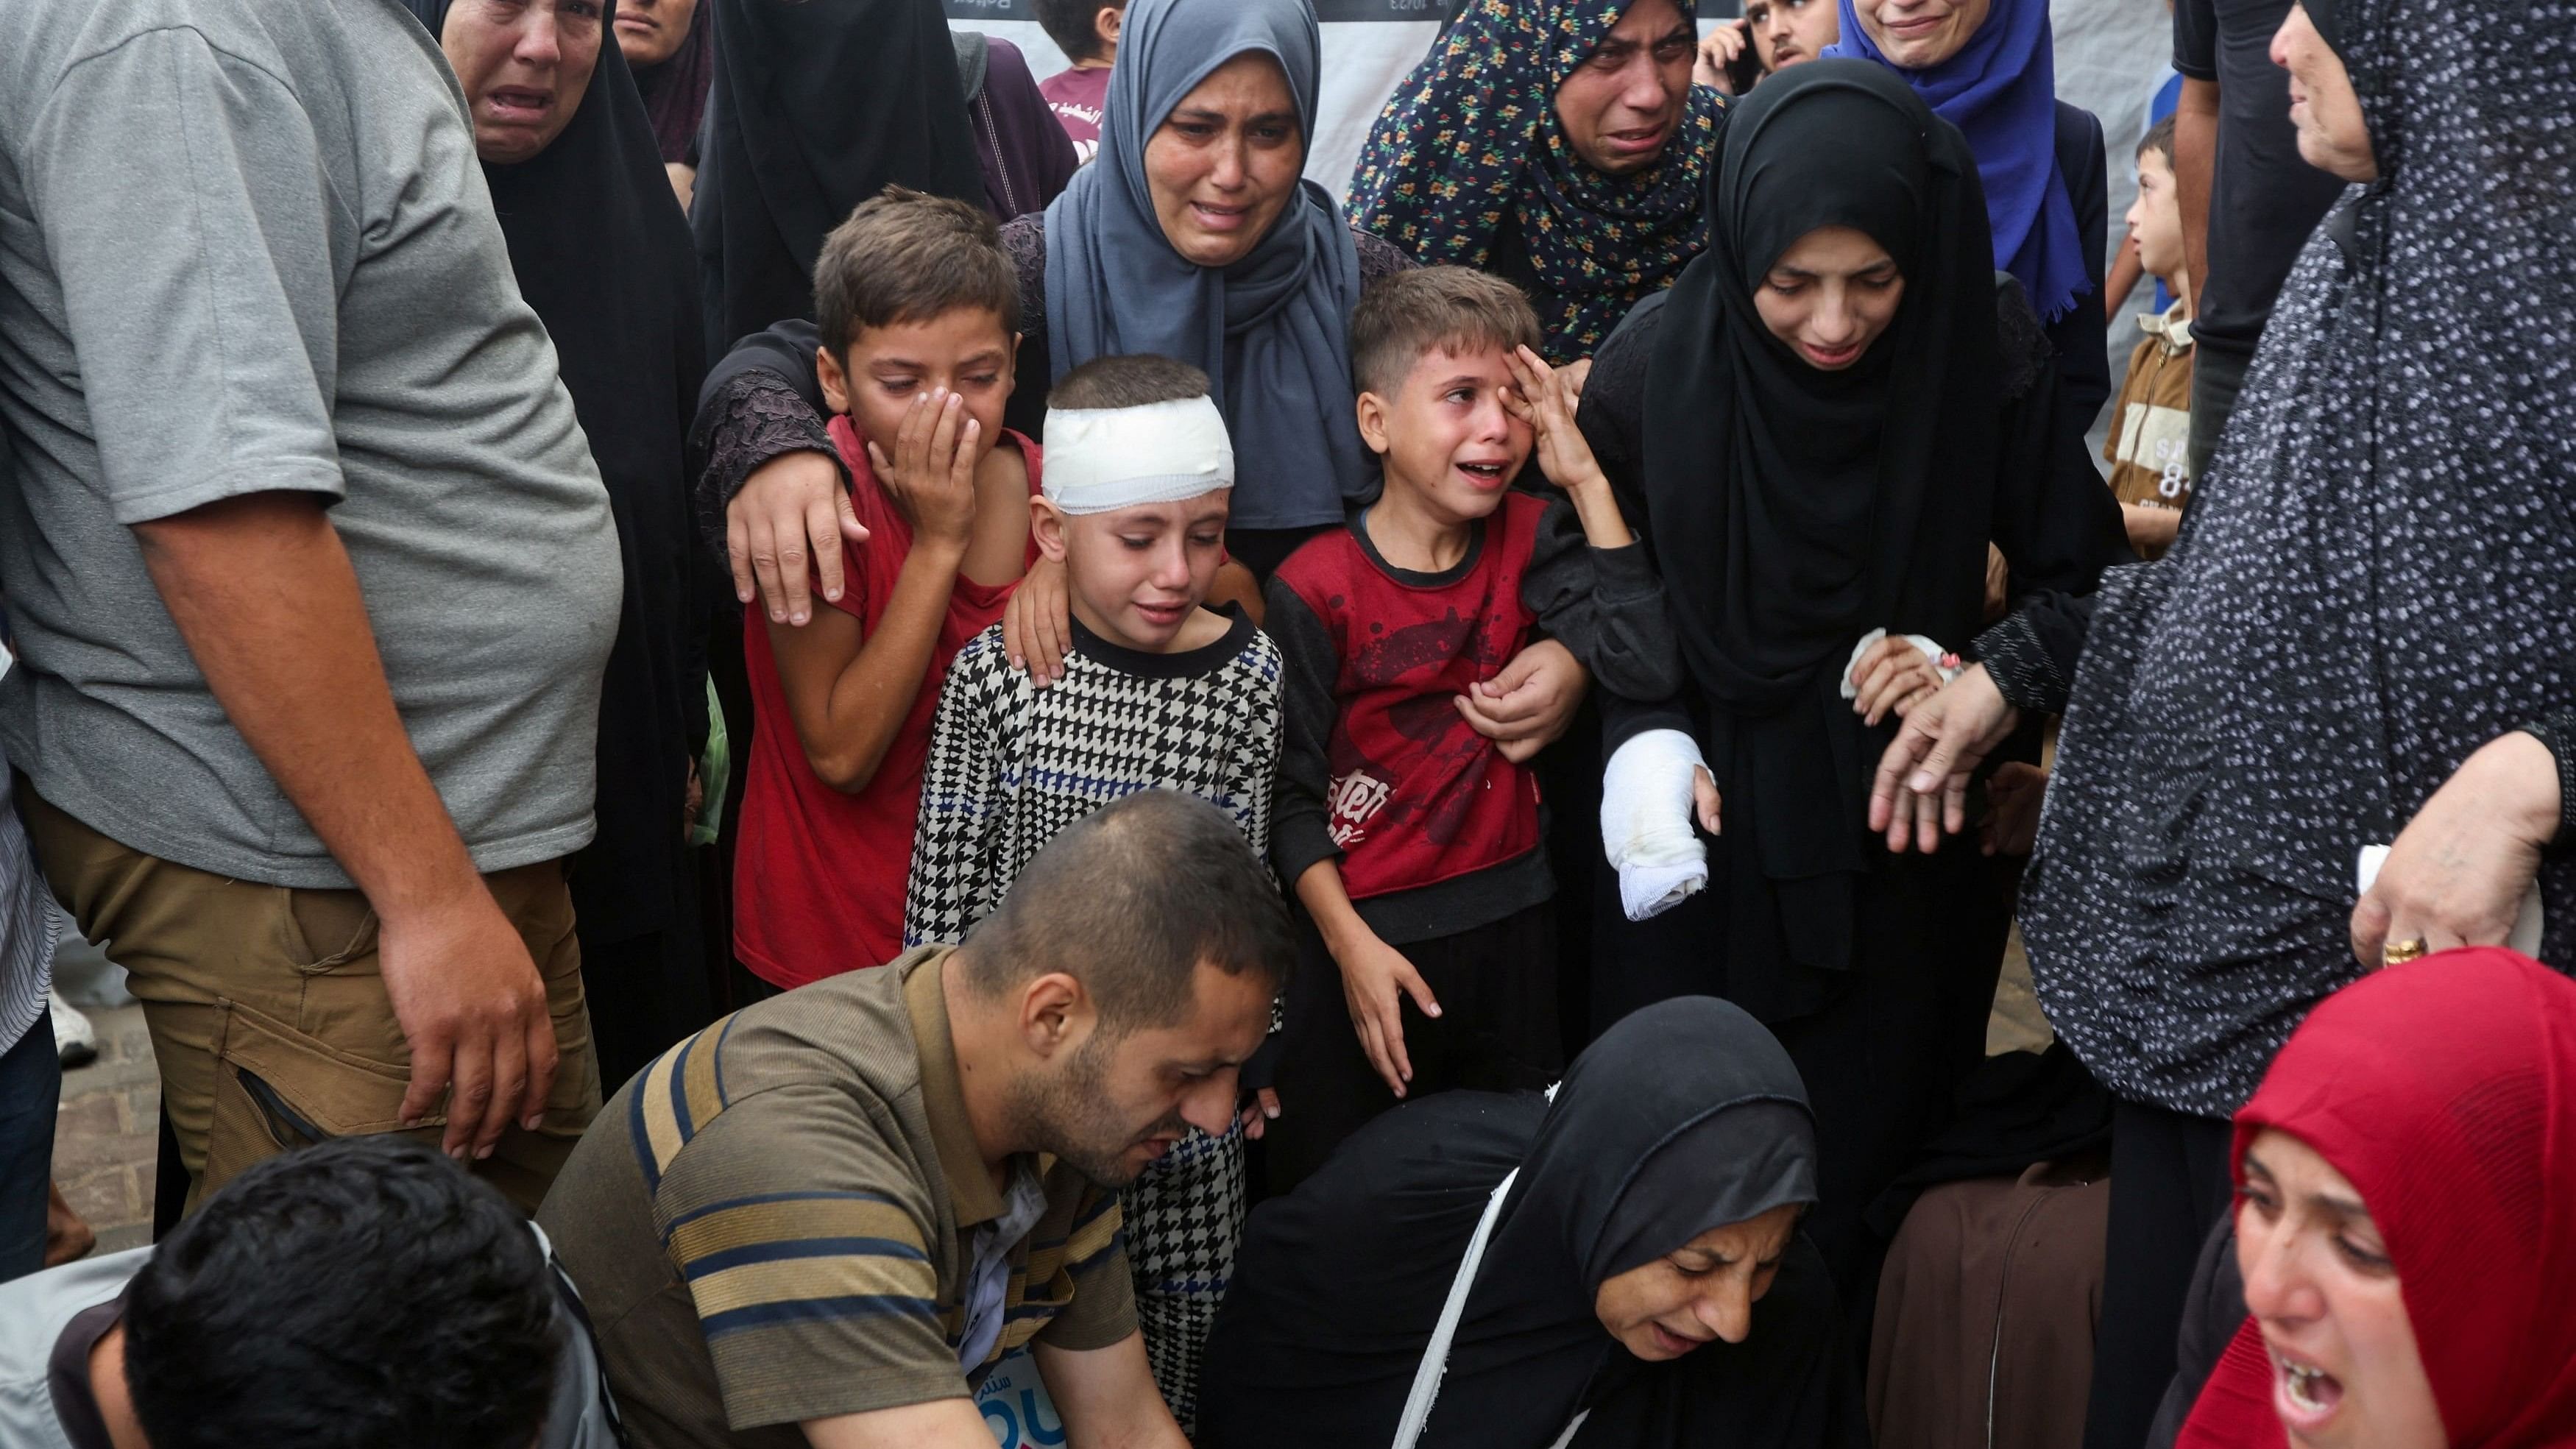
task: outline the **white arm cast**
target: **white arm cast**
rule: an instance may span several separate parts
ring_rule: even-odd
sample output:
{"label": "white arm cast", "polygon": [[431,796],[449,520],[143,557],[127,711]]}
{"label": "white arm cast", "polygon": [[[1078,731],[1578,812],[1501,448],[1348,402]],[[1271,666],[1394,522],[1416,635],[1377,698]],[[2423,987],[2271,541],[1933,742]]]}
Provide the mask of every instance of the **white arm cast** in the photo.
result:
{"label": "white arm cast", "polygon": [[1693,774],[1706,766],[1696,742],[1683,731],[1664,729],[1647,731],[1628,739],[1613,753],[1604,771],[1600,825],[1606,857],[1619,876],[1623,908],[1629,919],[1641,921],[1662,912],[1705,886],[1708,874],[1706,849],[1698,836],[1693,817]]}

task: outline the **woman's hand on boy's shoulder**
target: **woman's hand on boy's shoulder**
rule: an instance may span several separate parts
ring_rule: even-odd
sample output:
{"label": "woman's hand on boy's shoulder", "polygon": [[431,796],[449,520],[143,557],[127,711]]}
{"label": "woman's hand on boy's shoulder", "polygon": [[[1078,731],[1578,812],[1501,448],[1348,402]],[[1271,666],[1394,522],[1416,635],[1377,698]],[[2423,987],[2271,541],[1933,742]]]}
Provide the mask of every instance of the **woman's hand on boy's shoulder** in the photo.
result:
{"label": "woman's hand on boy's shoulder", "polygon": [[1071,642],[1068,583],[1065,565],[1061,560],[1041,558],[1029,568],[1007,602],[1003,622],[1005,651],[1012,668],[1027,673],[1034,688],[1045,689],[1062,677]]}
{"label": "woman's hand on boy's shoulder", "polygon": [[726,507],[727,556],[738,602],[749,606],[757,592],[773,622],[801,626],[812,618],[812,595],[818,590],[826,601],[838,601],[845,588],[843,549],[864,543],[870,535],[855,516],[838,460],[818,451],[798,450],[779,455],[754,470]]}

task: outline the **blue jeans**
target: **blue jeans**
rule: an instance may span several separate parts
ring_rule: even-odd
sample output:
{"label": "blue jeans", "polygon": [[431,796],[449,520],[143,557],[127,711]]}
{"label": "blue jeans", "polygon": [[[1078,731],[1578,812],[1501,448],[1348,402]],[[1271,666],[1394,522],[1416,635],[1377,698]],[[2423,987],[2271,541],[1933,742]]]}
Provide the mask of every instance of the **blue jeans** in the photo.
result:
{"label": "blue jeans", "polygon": [[16,1044],[0,1055],[0,1282],[41,1270],[44,1257],[51,1165],[60,1095],[61,1067],[49,1016],[41,1013]]}

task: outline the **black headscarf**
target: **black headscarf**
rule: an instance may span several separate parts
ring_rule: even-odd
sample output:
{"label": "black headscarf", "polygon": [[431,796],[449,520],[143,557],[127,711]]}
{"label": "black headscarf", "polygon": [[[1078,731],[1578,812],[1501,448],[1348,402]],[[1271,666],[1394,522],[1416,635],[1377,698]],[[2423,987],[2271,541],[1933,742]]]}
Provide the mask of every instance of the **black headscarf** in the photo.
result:
{"label": "black headscarf", "polygon": [[[1866,791],[1875,757],[1838,694],[1841,672],[1858,638],[1876,626],[1966,643],[1929,581],[1951,574],[1924,562],[1955,533],[1981,553],[1989,520],[1944,503],[1990,496],[1999,445],[1996,283],[1978,171],[1964,140],[1891,72],[1863,61],[1823,60],[1772,76],[1736,109],[1711,178],[1711,243],[1670,291],[1645,400],[1641,520],[1670,594],[1688,672],[1713,711],[1711,764],[1729,800],[1728,831],[1770,882],[1790,960],[1805,968],[1844,969],[1850,961],[1853,886],[1864,869]],[[1896,319],[1855,366],[1836,374],[1813,368],[1766,329],[1753,299],[1774,262],[1806,233],[1826,225],[1860,229],[1888,251],[1906,280]]]}
{"label": "black headscarf", "polygon": [[[1469,1294],[1421,1449],[1545,1449],[1588,1398],[1646,1367],[1620,1349],[1593,1312],[1602,1281],[1674,1251],[1709,1229],[1815,1199],[1815,1134],[1800,1078],[1776,1040],[1740,1008],[1700,996],[1668,1000],[1626,1017],[1577,1059],[1554,1098],[1451,1091],[1402,1106],[1355,1135],[1291,1195],[1265,1203],[1251,1216],[1230,1292],[1209,1345],[1198,1442],[1206,1449],[1388,1443],[1467,1244],[1495,1186],[1519,1169]],[[1747,1344],[1714,1344],[1687,1356],[1699,1381],[1713,1385],[1760,1354],[1776,1362],[1798,1348],[1776,1324],[1824,1321],[1798,1316],[1831,1288],[1805,1249],[1761,1303]],[[1762,1434],[1737,1439],[1742,1449],[1761,1449]],[[1764,1385],[1785,1400],[1794,1385]]]}
{"label": "black headscarf", "polygon": [[2312,24],[2328,47],[2336,53],[2339,59],[2344,58],[2341,18],[2337,0],[2300,0],[2303,9],[2307,12]]}
{"label": "black headscarf", "polygon": [[[599,60],[576,112],[554,141],[527,162],[482,167],[522,295],[544,325],[606,488],[618,528],[625,583],[619,627],[604,677],[600,707],[596,839],[577,861],[573,884],[585,942],[606,942],[661,929],[670,922],[684,869],[681,825],[692,722],[703,715],[704,593],[692,586],[699,558],[691,544],[683,440],[704,368],[690,242],[635,86],[614,39],[613,8],[603,17]],[[440,37],[452,0],[404,0],[434,40]]]}
{"label": "black headscarf", "polygon": [[985,192],[946,24],[937,0],[701,0],[714,10],[716,65],[692,218],[705,287],[709,354],[720,355],[736,340],[782,319],[812,316],[812,271],[822,240],[857,205],[893,183],[982,206]]}
{"label": "black headscarf", "polygon": [[672,56],[658,65],[632,70],[662,160],[667,163],[691,161],[713,76],[711,0],[699,0],[686,36]]}

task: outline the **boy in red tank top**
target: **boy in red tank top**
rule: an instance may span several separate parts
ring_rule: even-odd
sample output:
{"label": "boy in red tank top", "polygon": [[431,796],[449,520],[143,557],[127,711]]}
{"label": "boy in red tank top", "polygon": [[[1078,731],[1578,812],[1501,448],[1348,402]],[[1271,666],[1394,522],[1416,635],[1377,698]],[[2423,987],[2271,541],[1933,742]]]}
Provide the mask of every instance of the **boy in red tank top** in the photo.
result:
{"label": "boy in red tank top", "polygon": [[784,989],[899,955],[915,817],[941,682],[958,649],[1000,618],[1010,593],[1034,557],[1028,500],[1041,486],[1041,453],[1035,442],[1001,428],[1018,342],[1018,282],[988,215],[962,203],[892,188],[859,206],[824,242],[815,269],[821,388],[834,414],[829,432],[852,479],[852,509],[871,537],[849,555],[847,588],[803,628],[745,612],[745,644],[756,712],[736,864],[735,953],[756,977]]}
{"label": "boy in red tank top", "polygon": [[[1659,582],[1573,419],[1577,382],[1539,360],[1536,316],[1511,284],[1459,267],[1432,267],[1384,278],[1364,293],[1349,327],[1360,434],[1383,463],[1382,496],[1292,554],[1269,583],[1264,624],[1284,657],[1284,745],[1273,823],[1273,863],[1301,906],[1302,961],[1290,984],[1275,1076],[1281,1116],[1267,1131],[1271,1189],[1283,1192],[1314,1168],[1340,1139],[1405,1096],[1457,1087],[1503,1089],[1546,1084],[1560,1066],[1551,875],[1531,747],[1498,744],[1472,728],[1460,705],[1540,634],[1563,643],[1596,677],[1623,694],[1652,699],[1679,679]],[[1533,451],[1556,497],[1513,489]]]}

